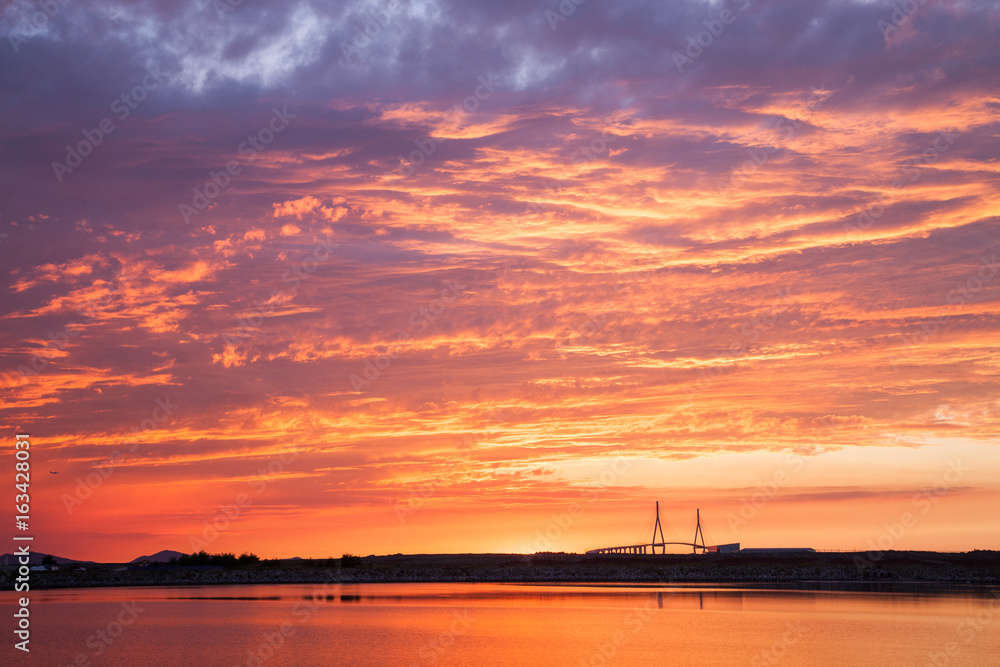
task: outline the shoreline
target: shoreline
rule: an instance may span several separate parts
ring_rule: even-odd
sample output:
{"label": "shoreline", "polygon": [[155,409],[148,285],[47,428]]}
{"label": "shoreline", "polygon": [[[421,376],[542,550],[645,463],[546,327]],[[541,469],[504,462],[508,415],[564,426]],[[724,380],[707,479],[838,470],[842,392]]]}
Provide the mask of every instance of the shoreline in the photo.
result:
{"label": "shoreline", "polygon": [[[628,584],[835,584],[958,584],[984,586],[1000,586],[1000,552],[935,553],[934,552],[818,553],[803,555],[721,554],[699,555],[622,555],[604,556],[552,553],[530,555],[486,554],[366,556],[351,567],[342,566],[340,559],[286,561],[276,567],[193,568],[150,565],[143,568],[121,564],[88,564],[85,570],[71,569],[30,573],[30,590],[74,588],[288,584],[457,583],[541,583],[558,584],[615,583]],[[0,589],[13,591],[16,571],[6,566],[0,574]]]}

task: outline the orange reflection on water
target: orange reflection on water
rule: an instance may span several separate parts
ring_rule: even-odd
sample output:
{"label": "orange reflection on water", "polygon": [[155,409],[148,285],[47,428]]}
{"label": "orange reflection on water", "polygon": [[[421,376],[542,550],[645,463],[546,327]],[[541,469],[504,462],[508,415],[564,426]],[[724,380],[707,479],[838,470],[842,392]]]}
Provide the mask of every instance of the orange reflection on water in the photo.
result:
{"label": "orange reflection on water", "polygon": [[[1000,645],[1000,589],[972,588],[935,589],[931,586],[830,586],[826,589],[649,585],[377,584],[345,585],[302,585],[76,590],[36,593],[33,608],[38,658],[45,664],[70,664],[81,654],[98,664],[159,665],[632,665],[661,663],[679,665],[995,665]],[[126,627],[114,627],[125,605],[141,610]]]}

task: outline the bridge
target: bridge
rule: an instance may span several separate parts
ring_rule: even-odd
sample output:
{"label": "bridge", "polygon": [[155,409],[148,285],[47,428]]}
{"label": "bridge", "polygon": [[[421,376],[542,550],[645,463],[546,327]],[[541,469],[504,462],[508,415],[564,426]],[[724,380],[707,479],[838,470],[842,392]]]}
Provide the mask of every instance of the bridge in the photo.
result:
{"label": "bridge", "polygon": [[[656,519],[653,530],[653,535],[650,543],[605,547],[586,551],[586,555],[625,554],[643,555],[648,553],[657,554],[657,548],[661,549],[661,554],[666,554],[666,546],[692,546],[692,553],[698,553],[700,548],[701,553],[738,552],[740,548],[739,543],[731,544],[706,546],[700,522],[700,510],[696,510],[696,525],[694,537],[692,543],[682,542],[665,542],[659,515],[659,504],[657,500],[656,505]],[[657,533],[659,533],[659,541],[657,541]]]}

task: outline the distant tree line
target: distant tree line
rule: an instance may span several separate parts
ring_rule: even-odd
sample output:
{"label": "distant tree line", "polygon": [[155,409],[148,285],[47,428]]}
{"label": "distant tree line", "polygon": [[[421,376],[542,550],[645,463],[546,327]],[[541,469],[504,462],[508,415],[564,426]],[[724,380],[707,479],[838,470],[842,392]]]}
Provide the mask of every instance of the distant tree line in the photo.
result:
{"label": "distant tree line", "polygon": [[[264,567],[280,567],[283,563],[281,559],[261,559],[256,554],[245,552],[238,556],[231,552],[211,554],[204,550],[171,558],[166,564],[173,566],[220,566],[228,568],[260,565]],[[326,566],[340,566],[346,568],[352,568],[361,565],[362,557],[346,552],[340,559],[330,558],[326,559]],[[316,565],[317,560],[307,560],[300,562]]]}
{"label": "distant tree line", "polygon": [[[238,557],[233,553],[222,553],[210,554],[203,549],[197,553],[187,554],[172,558],[168,561],[168,565],[185,566],[212,566],[233,567],[239,565],[250,565],[261,563],[261,559],[255,554],[245,552]],[[263,564],[271,564],[266,559]],[[279,559],[272,559],[277,563]]]}

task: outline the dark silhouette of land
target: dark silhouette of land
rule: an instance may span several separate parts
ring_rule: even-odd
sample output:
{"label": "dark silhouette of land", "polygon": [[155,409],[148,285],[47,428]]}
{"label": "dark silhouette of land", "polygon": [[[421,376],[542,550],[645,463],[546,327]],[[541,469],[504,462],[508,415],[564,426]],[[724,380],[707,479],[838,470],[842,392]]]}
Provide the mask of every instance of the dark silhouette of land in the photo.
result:
{"label": "dark silhouette of land", "polygon": [[[595,583],[599,582],[666,583],[913,582],[991,585],[1000,584],[1000,551],[949,553],[906,551],[879,552],[778,554],[632,555],[586,555],[561,553],[515,554],[457,554],[397,555],[316,559],[273,559],[237,558],[227,554],[191,556],[167,564],[151,562],[140,565],[87,563],[85,568],[62,567],[57,571],[31,572],[31,589],[116,586],[298,583],[505,582]],[[0,583],[4,589],[12,589],[17,566],[0,566]]]}
{"label": "dark silhouette of land", "polygon": [[[41,552],[31,551],[28,555],[28,566],[38,566],[43,564],[43,561],[50,562],[61,566],[75,564],[91,566],[96,564],[89,561],[80,561],[72,559],[48,554]],[[22,557],[18,555],[8,553],[0,556],[0,572],[4,571],[11,566],[17,567],[20,563]],[[51,558],[51,562],[46,560]]]}
{"label": "dark silhouette of land", "polygon": [[144,562],[153,563],[166,563],[173,559],[179,558],[185,555],[183,553],[171,550],[161,550],[161,551],[151,555],[140,556],[129,562],[132,563],[140,563]]}

